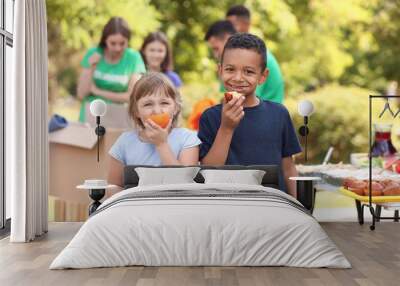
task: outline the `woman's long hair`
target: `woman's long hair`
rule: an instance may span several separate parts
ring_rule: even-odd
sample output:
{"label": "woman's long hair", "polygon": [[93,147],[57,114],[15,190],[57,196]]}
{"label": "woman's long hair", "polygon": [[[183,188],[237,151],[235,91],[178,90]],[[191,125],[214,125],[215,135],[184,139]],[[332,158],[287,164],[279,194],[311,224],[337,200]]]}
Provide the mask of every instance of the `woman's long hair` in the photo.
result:
{"label": "woman's long hair", "polygon": [[131,37],[131,31],[128,25],[128,24],[123,18],[119,17],[112,17],[107,23],[104,27],[102,33],[99,45],[103,50],[106,48],[106,41],[109,35],[120,34],[124,37],[129,41]]}

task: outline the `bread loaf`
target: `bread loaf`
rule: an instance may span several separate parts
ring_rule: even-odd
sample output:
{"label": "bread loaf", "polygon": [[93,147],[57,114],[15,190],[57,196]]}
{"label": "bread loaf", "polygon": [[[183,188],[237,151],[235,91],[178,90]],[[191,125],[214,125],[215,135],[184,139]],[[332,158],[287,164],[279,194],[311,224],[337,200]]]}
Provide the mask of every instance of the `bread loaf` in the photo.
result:
{"label": "bread loaf", "polygon": [[391,185],[387,186],[383,191],[383,194],[386,196],[393,196],[400,195],[400,186],[396,185]]}

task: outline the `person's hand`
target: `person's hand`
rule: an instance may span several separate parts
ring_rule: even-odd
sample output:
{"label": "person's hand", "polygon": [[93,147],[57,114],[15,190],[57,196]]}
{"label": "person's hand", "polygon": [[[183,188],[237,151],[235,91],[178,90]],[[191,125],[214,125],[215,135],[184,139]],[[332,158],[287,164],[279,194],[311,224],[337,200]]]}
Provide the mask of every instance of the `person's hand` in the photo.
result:
{"label": "person's hand", "polygon": [[102,56],[98,53],[96,51],[93,55],[92,54],[88,60],[89,63],[91,67],[95,67],[98,63],[100,60]]}
{"label": "person's hand", "polygon": [[233,130],[237,127],[241,120],[244,116],[244,111],[243,106],[245,98],[246,97],[243,96],[239,97],[234,97],[228,102],[224,97],[222,106],[221,123],[221,128],[224,128],[229,130]]}
{"label": "person's hand", "polygon": [[142,137],[145,141],[155,145],[156,147],[161,145],[167,142],[167,140],[172,123],[172,119],[171,118],[168,124],[165,128],[162,128],[151,120],[152,119],[148,119],[143,121],[144,128],[141,135]]}

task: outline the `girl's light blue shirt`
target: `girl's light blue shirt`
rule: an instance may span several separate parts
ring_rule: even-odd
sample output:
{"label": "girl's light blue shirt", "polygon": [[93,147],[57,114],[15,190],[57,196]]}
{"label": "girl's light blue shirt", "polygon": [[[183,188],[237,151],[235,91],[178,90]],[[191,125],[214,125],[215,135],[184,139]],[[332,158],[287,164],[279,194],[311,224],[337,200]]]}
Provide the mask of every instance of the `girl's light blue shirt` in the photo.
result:
{"label": "girl's light blue shirt", "polygon": [[[132,130],[121,134],[120,136],[111,148],[109,154],[124,165],[163,165],[154,144],[144,142],[140,140],[136,130]],[[176,157],[178,159],[182,150],[200,145],[201,143],[200,139],[197,137],[197,133],[185,128],[173,128],[168,137],[168,143]]]}

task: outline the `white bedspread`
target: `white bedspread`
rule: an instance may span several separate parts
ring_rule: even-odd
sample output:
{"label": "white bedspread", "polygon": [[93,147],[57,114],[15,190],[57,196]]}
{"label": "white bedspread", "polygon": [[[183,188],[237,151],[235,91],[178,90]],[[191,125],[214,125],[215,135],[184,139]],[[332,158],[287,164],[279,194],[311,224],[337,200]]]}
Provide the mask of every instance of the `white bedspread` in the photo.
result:
{"label": "white bedspread", "polygon": [[[350,264],[313,217],[301,210],[297,201],[279,190],[252,185],[204,184],[182,184],[176,185],[137,187],[122,191],[106,200],[95,215],[89,218],[72,240],[51,264],[50,269],[108,267],[134,265],[157,266],[192,266],[196,265],[233,266],[280,266],[350,268]],[[248,197],[225,196],[227,197],[193,196],[148,198],[144,197],[134,198],[137,194],[178,190],[203,193],[220,191],[263,191],[272,198],[252,197],[250,192]]]}

